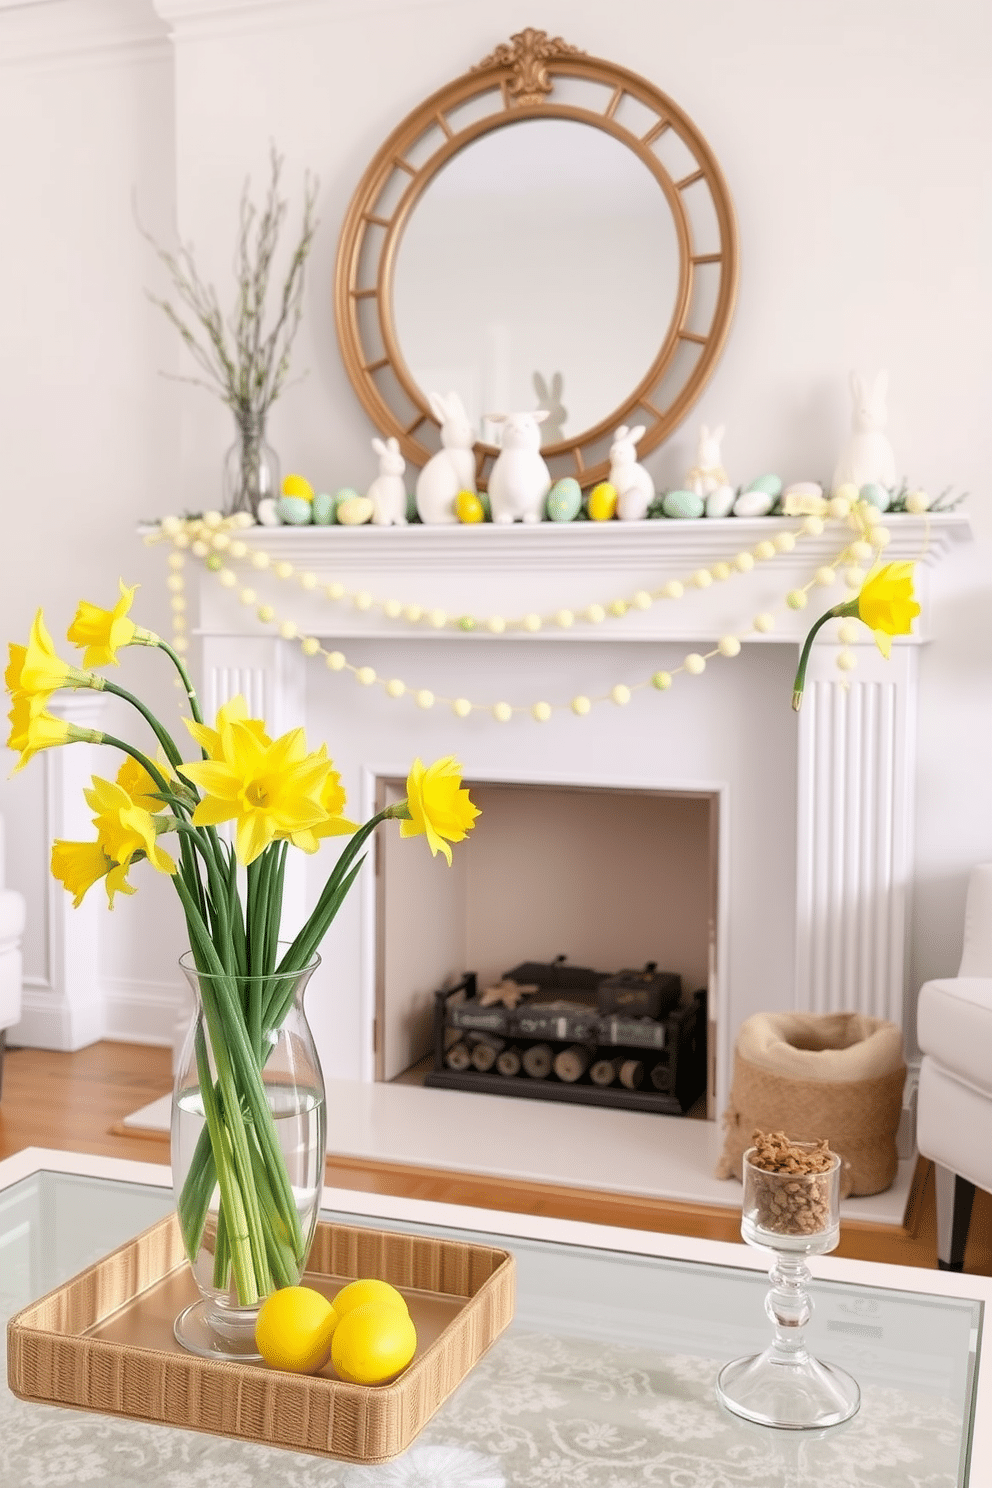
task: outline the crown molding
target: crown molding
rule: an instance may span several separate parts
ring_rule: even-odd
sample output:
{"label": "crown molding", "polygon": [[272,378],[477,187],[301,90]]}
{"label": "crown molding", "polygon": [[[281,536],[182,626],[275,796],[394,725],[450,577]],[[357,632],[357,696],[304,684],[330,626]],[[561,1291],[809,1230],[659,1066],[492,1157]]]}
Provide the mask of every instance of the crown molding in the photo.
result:
{"label": "crown molding", "polygon": [[151,0],[0,0],[0,68],[42,65],[71,65],[81,59],[115,62],[147,59],[161,54],[168,46],[168,28],[156,14]]}
{"label": "crown molding", "polygon": [[444,4],[450,4],[450,0],[150,0],[157,14],[176,39],[256,32],[351,18],[362,18],[383,12],[432,9]]}

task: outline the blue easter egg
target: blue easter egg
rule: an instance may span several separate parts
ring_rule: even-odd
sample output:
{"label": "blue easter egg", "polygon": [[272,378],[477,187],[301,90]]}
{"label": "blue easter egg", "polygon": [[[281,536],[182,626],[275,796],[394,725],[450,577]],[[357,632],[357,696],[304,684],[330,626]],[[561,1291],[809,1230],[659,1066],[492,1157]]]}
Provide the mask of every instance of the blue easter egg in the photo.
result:
{"label": "blue easter egg", "polygon": [[701,517],[705,509],[705,503],[703,498],[693,492],[682,490],[676,490],[667,493],[664,497],[662,503],[662,509],[666,517],[673,518],[692,519]]}
{"label": "blue easter egg", "polygon": [[581,507],[581,489],[577,480],[572,477],[564,477],[555,482],[548,495],[546,505],[547,516],[552,522],[569,522],[574,520]]}
{"label": "blue easter egg", "polygon": [[887,511],[891,503],[891,493],[879,483],[872,482],[861,486],[859,494],[861,500],[868,502],[881,511]]}
{"label": "blue easter egg", "polygon": [[766,474],[753,479],[745,488],[745,493],[762,492],[775,498],[782,494],[782,481],[780,477],[774,474]]}
{"label": "blue easter egg", "polygon": [[335,512],[338,498],[326,492],[320,492],[314,496],[312,506],[312,519],[315,525],[329,525],[335,523]]}
{"label": "blue easter egg", "polygon": [[276,504],[276,511],[281,523],[289,525],[309,525],[313,518],[312,503],[308,500],[300,497],[283,495],[278,498]]}

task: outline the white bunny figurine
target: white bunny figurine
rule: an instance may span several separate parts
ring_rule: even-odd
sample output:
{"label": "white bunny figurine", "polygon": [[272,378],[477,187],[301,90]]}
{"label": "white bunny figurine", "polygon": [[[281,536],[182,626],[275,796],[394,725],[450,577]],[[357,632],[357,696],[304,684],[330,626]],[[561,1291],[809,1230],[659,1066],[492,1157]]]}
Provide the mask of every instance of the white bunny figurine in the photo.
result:
{"label": "white bunny figurine", "polygon": [[696,463],[686,475],[686,488],[699,496],[708,496],[718,488],[727,484],[727,474],[721,462],[721,442],[725,434],[725,427],[722,423],[711,432],[706,424],[701,424],[697,449]]}
{"label": "white bunny figurine", "polygon": [[609,482],[618,493],[617,516],[620,520],[643,520],[655,495],[654,481],[646,468],[637,462],[636,445],[645,432],[645,426],[638,425],[630,429],[624,424],[616,430],[610,452]]}
{"label": "white bunny figurine", "polygon": [[373,451],[379,456],[379,472],[366,493],[373,506],[372,524],[377,525],[406,525],[407,496],[403,474],[405,470],[405,461],[400,451],[397,438],[391,437],[384,443],[379,437],[371,440]]}
{"label": "white bunny figurine", "polygon": [[490,422],[502,425],[501,447],[489,478],[488,488],[493,523],[509,524],[520,518],[526,524],[542,521],[545,499],[551,486],[550,470],[540,453],[540,425],[548,416],[546,409],[532,412],[488,415]]}
{"label": "white bunny figurine", "polygon": [[430,406],[440,425],[441,449],[431,457],[419,474],[416,484],[416,505],[421,521],[426,524],[454,523],[458,521],[455,505],[459,491],[476,492],[475,460],[473,450],[475,435],[459,395],[451,391],[445,398],[436,393],[429,393]]}
{"label": "white bunny figurine", "polygon": [[890,443],[884,432],[887,420],[886,402],[888,387],[888,373],[882,369],[871,382],[852,371],[850,377],[853,400],[852,432],[840,455],[833,475],[832,490],[836,491],[841,485],[852,484],[858,488],[874,482],[890,489],[896,482],[895,457]]}

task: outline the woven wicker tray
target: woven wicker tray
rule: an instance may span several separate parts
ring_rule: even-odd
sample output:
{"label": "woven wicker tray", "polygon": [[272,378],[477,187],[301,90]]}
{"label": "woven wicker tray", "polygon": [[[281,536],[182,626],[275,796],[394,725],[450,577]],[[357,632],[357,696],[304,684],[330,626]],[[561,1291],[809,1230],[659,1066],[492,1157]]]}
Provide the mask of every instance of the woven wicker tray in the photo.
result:
{"label": "woven wicker tray", "polygon": [[176,1314],[199,1297],[184,1252],[174,1213],[13,1317],[8,1324],[8,1382],[13,1393],[23,1399],[90,1410],[233,1437],[358,1462],[383,1462],[404,1450],[506,1326],[513,1316],[515,1264],[511,1253],[483,1245],[320,1222],[305,1283],[331,1295],[348,1280],[374,1276],[392,1283],[405,1295],[419,1337],[414,1361],[394,1383],[376,1387],[350,1385],[327,1372],[308,1377],[269,1369],[265,1365],[205,1359],[187,1353],[175,1341],[172,1330]]}

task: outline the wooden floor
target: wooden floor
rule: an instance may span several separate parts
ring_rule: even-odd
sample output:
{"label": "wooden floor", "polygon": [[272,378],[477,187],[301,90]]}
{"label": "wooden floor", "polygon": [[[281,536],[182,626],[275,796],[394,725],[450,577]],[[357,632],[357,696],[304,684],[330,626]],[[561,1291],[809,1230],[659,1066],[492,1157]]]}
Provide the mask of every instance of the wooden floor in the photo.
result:
{"label": "wooden floor", "polygon": [[[172,1087],[169,1050],[105,1041],[72,1054],[26,1049],[9,1049],[4,1062],[0,1123],[0,1159],[32,1145],[168,1164],[168,1142],[162,1138],[119,1134],[119,1124],[126,1115],[166,1093]],[[385,1163],[373,1165],[344,1157],[330,1157],[327,1166],[327,1183],[338,1187],[565,1218],[739,1242],[739,1209],[671,1203],[594,1191],[503,1179],[496,1187],[491,1178]],[[838,1255],[934,1268],[936,1264],[936,1226],[931,1165],[920,1160],[905,1229],[851,1222],[844,1225]],[[964,1270],[992,1276],[992,1196],[978,1192]]]}

